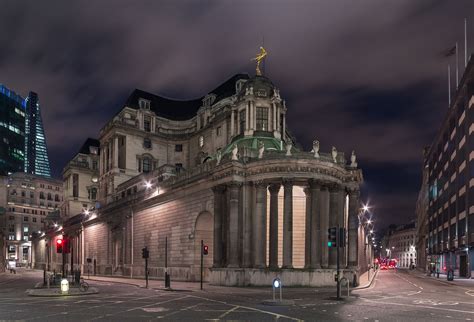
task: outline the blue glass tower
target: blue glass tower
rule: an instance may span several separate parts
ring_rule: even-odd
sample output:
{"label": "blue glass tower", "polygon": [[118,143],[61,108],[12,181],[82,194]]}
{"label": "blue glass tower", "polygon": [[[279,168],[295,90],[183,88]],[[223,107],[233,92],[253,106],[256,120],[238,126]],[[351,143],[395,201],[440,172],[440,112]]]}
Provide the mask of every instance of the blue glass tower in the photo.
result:
{"label": "blue glass tower", "polygon": [[51,173],[46,142],[41,115],[38,95],[31,91],[25,101],[26,102],[25,125],[25,147],[24,145],[25,154],[24,171],[27,173],[39,175],[47,177],[51,177]]}
{"label": "blue glass tower", "polygon": [[15,92],[0,84],[0,175],[7,175],[8,173],[19,172],[23,172],[24,165],[25,119],[25,102],[23,98],[15,93]]}

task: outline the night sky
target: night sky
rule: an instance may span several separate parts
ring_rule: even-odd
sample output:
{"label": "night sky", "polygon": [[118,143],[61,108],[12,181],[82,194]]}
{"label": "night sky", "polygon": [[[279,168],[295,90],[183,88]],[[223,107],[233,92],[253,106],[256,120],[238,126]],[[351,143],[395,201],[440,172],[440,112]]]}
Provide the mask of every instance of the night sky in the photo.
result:
{"label": "night sky", "polygon": [[243,1],[18,1],[0,0],[0,82],[25,97],[31,89],[39,93],[53,174],[59,177],[65,164],[78,150],[86,137],[98,137],[99,130],[120,108],[132,90],[138,88],[172,98],[186,99],[200,97],[236,73],[254,73],[254,63],[250,61],[263,41],[269,55],[265,64],[266,74],[280,89],[288,108],[288,127],[307,151],[314,139],[320,140],[322,151],[329,152],[332,144],[348,155],[355,148],[365,179],[363,200],[368,200],[373,207],[377,228],[407,222],[414,217],[415,203],[421,181],[422,148],[430,143],[447,109],[447,65],[455,63],[454,57],[445,58],[443,53],[459,41],[461,73],[464,66],[464,17],[468,18],[468,50],[474,53],[474,0],[419,1],[411,0]]}

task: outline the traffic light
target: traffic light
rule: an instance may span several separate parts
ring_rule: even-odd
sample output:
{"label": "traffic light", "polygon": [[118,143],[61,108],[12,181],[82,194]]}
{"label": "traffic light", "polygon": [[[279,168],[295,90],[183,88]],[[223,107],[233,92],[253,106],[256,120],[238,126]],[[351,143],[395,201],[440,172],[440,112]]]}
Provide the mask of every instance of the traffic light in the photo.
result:
{"label": "traffic light", "polygon": [[63,251],[63,240],[61,239],[57,239],[56,242],[56,252],[58,253],[62,253]]}
{"label": "traffic light", "polygon": [[149,249],[148,251],[147,247],[143,248],[142,249],[142,258],[146,259],[149,258]]}
{"label": "traffic light", "polygon": [[203,255],[208,255],[208,251],[209,249],[208,245],[203,245],[202,251],[203,253]]}
{"label": "traffic light", "polygon": [[332,227],[328,229],[328,247],[336,247],[337,245],[337,227]]}
{"label": "traffic light", "polygon": [[70,253],[70,245],[71,247],[70,239],[68,238],[64,238],[63,236],[62,243],[62,249],[63,253],[68,254]]}

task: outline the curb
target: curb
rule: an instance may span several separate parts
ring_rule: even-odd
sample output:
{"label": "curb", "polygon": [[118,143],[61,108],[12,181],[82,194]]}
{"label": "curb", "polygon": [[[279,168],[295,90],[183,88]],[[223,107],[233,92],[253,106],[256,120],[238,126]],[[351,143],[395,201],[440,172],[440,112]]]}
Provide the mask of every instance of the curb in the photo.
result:
{"label": "curb", "polygon": [[379,271],[380,270],[376,270],[374,275],[373,275],[371,280],[370,280],[369,284],[368,284],[364,286],[359,286],[355,288],[350,289],[350,291],[357,290],[366,289],[372,286],[373,283]]}
{"label": "curb", "polygon": [[117,281],[109,280],[105,280],[93,278],[83,278],[86,280],[101,282],[108,283],[113,283],[127,285],[134,286],[140,288],[144,288],[144,286],[141,286],[141,285],[129,282]]}
{"label": "curb", "polygon": [[91,287],[89,291],[79,293],[69,294],[54,293],[50,294],[44,293],[39,292],[41,293],[34,292],[40,290],[38,289],[28,289],[26,292],[28,296],[35,297],[64,297],[79,296],[83,296],[99,294],[99,293],[98,289],[94,288]]}

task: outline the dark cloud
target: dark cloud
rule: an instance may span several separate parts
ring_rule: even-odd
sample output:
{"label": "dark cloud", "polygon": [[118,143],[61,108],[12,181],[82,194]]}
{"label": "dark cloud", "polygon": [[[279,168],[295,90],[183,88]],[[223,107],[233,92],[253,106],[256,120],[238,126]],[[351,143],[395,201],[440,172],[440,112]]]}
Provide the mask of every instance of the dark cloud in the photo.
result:
{"label": "dark cloud", "polygon": [[474,5],[472,1],[353,0],[325,1],[306,0],[290,1],[105,1],[16,1],[0,0],[0,82],[24,95],[31,89],[40,93],[42,110],[54,173],[59,175],[65,163],[76,151],[87,136],[97,137],[100,129],[117,111],[127,96],[135,87],[181,99],[199,97],[238,71],[253,73],[254,66],[250,60],[263,40],[269,53],[265,72],[281,90],[289,109],[289,127],[306,149],[314,138],[319,138],[324,150],[334,145],[348,154],[354,148],[365,173],[364,198],[370,198],[380,225],[406,220],[414,214],[414,204],[420,182],[421,149],[430,142],[447,108],[446,69],[448,61],[439,54],[459,40],[462,50],[463,20],[466,14],[470,24],[471,42],[474,42]]}

